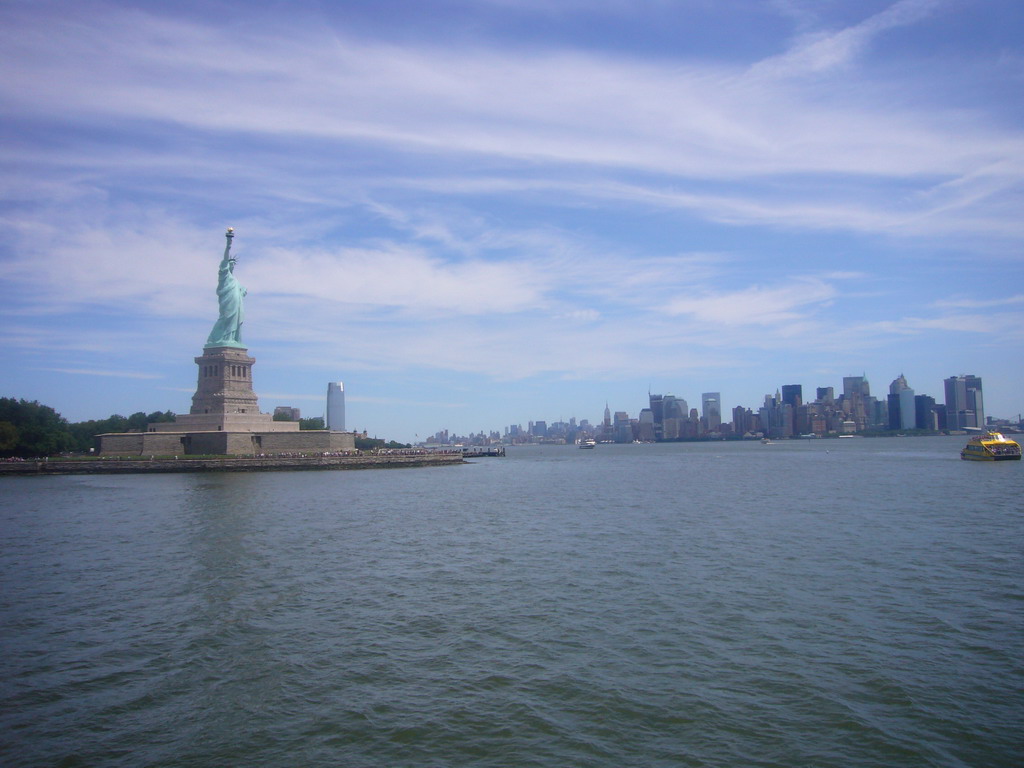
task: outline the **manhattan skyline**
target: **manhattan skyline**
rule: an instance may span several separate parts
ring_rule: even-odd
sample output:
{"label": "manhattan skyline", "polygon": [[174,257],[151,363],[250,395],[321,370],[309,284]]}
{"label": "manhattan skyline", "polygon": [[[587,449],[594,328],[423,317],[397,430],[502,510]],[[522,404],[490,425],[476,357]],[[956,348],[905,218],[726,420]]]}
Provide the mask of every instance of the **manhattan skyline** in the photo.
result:
{"label": "manhattan skyline", "polygon": [[[888,385],[874,384],[864,375],[844,376],[841,381],[811,385],[790,383],[777,386],[755,403],[729,403],[717,392],[701,394],[698,401],[677,392],[647,393],[644,401],[628,405],[607,403],[603,415],[573,413],[566,415],[534,417],[498,427],[493,425],[464,433],[444,428],[425,436],[416,435],[419,442],[468,442],[482,444],[478,438],[487,437],[491,441],[517,442],[513,438],[531,435],[536,437],[588,435],[609,437],[606,422],[623,414],[632,423],[633,438],[615,442],[703,439],[711,433],[713,439],[774,432],[771,437],[800,437],[813,432],[818,436],[908,430],[958,431],[983,429],[988,419],[1019,422],[1021,414],[992,414],[984,411],[983,376],[953,375],[938,383],[937,388],[923,390],[911,386],[902,372]],[[666,435],[661,428],[670,400],[680,418],[696,416],[700,423],[693,434],[682,432]],[[767,418],[761,407],[782,408],[785,402],[793,405],[787,429],[774,430],[782,424],[757,423]],[[888,422],[893,416],[887,393],[892,394],[895,386],[911,395],[909,401],[900,403],[899,409],[906,411],[898,428]],[[739,425],[733,420],[737,410],[746,411],[745,422],[753,416],[756,423]],[[937,411],[934,418],[917,413],[916,397],[925,399],[920,408]],[[648,424],[659,424],[650,431],[642,428],[645,411]],[[823,419],[816,424],[806,420],[814,413]],[[810,413],[798,414],[800,405],[811,406]],[[534,428],[536,424],[551,434],[538,435]],[[915,423],[918,417],[929,423],[919,425]],[[726,428],[719,434],[720,424]]]}
{"label": "manhattan skyline", "polygon": [[460,435],[517,423],[530,414],[594,419],[604,409],[639,411],[644,392],[675,393],[699,409],[702,393],[721,393],[724,421],[733,405],[756,406],[775,382],[825,387],[862,372],[877,387],[904,372],[914,388],[942,400],[941,381],[971,371],[984,377],[986,415],[1011,418],[1024,409],[1021,191],[1024,180],[1024,5],[1007,0],[620,2],[394,2],[366,3],[26,2],[16,0],[0,7],[0,166],[5,180],[0,217],[0,395],[41,401],[74,421],[159,409],[185,413],[195,386],[194,362],[218,312],[214,290],[224,227],[236,227],[237,277],[248,290],[244,335],[263,412],[285,405],[322,413],[327,381],[345,381],[346,427],[409,443],[444,426]]}

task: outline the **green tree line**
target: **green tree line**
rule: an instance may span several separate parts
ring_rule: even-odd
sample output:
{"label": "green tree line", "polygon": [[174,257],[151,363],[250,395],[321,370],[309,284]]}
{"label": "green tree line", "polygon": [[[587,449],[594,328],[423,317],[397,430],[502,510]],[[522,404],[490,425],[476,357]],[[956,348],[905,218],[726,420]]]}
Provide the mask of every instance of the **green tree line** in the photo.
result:
{"label": "green tree line", "polygon": [[67,452],[87,452],[94,446],[94,437],[99,434],[110,432],[145,431],[147,423],[174,421],[176,417],[172,411],[149,413],[138,412],[126,417],[116,413],[105,419],[70,423],[52,408],[35,401],[20,400],[0,397],[0,457],[34,457],[54,455]]}

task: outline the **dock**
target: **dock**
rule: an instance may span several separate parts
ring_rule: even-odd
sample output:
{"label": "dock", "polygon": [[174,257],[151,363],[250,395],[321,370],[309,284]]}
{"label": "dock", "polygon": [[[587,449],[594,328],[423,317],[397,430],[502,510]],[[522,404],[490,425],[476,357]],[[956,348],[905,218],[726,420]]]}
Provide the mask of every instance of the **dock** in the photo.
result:
{"label": "dock", "polygon": [[493,457],[505,457],[505,448],[502,444],[497,446],[467,446],[462,448],[462,456],[466,458]]}

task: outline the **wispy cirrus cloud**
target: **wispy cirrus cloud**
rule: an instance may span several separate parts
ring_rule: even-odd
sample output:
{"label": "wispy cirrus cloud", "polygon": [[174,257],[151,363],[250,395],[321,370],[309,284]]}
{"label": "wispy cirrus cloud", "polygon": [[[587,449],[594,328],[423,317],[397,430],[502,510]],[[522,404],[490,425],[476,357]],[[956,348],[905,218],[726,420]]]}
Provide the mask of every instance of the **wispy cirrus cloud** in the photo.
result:
{"label": "wispy cirrus cloud", "polygon": [[980,309],[1024,304],[1024,294],[1016,294],[1012,296],[1006,297],[979,299],[958,299],[954,298],[937,300],[934,305],[940,308],[967,309]]}
{"label": "wispy cirrus cloud", "polygon": [[[564,51],[496,51],[485,48],[451,51],[425,44],[405,47],[305,29],[301,38],[257,28],[175,22],[142,11],[114,12],[97,18],[50,24],[26,38],[16,25],[7,35],[9,63],[16,56],[32,66],[10,67],[3,97],[23,111],[64,109],[84,120],[124,117],[161,121],[205,131],[304,136],[372,142],[414,152],[444,152],[717,178],[776,173],[962,174],[977,166],[980,139],[988,146],[991,160],[1020,149],[1019,141],[961,113],[953,124],[931,115],[835,94],[822,104],[816,88],[806,92],[787,84],[771,58],[748,72],[719,64],[681,63],[671,67],[628,58]],[[904,0],[880,14],[812,45],[801,43],[777,60],[849,58],[851,48],[883,30],[923,17],[937,3]],[[90,56],[101,40],[114,52],[109,58]],[[844,54],[806,54],[823,48],[842,50]],[[964,143],[964,131],[970,131],[975,139]]]}
{"label": "wispy cirrus cloud", "polygon": [[783,285],[767,286],[754,286],[736,291],[727,291],[699,296],[676,299],[668,305],[667,312],[672,315],[688,315],[702,322],[729,326],[758,325],[772,325],[790,322],[804,318],[813,309],[837,298],[838,291],[835,286],[821,279],[812,277],[794,278]]}
{"label": "wispy cirrus cloud", "polygon": [[891,334],[895,336],[919,336],[929,332],[940,331],[947,334],[962,334],[987,337],[995,344],[1004,344],[1024,339],[1024,313],[983,313],[957,312],[931,317],[909,316],[890,321],[880,321],[861,328],[873,334]]}
{"label": "wispy cirrus cloud", "polygon": [[39,368],[40,371],[65,374],[116,378],[137,379],[143,379],[143,380],[163,378],[162,375],[135,371],[107,370],[84,369],[78,368]]}
{"label": "wispy cirrus cloud", "polygon": [[856,24],[831,32],[816,32],[805,35],[798,39],[795,45],[782,54],[759,62],[752,67],[751,73],[754,77],[779,78],[819,74],[848,64],[857,58],[877,36],[889,30],[913,24],[926,18],[943,6],[948,4],[949,0],[900,0]]}

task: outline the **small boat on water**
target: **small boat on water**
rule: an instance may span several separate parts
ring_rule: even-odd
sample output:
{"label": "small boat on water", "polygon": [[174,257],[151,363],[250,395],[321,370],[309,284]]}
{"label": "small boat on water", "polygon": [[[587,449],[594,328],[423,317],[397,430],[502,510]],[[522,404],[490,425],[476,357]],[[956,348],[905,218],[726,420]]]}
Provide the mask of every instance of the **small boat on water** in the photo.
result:
{"label": "small boat on water", "polygon": [[1012,440],[997,432],[990,432],[971,438],[961,452],[962,460],[989,461],[1020,460],[1022,452],[1021,447],[1016,441]]}
{"label": "small boat on water", "polygon": [[596,440],[592,438],[586,438],[579,440],[577,444],[579,449],[594,449],[596,445]]}

